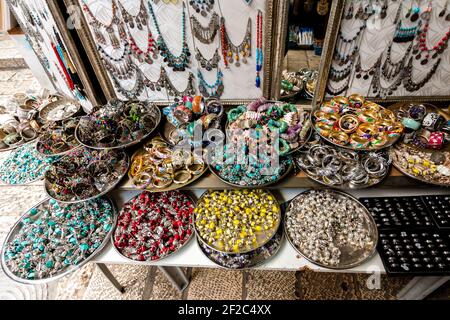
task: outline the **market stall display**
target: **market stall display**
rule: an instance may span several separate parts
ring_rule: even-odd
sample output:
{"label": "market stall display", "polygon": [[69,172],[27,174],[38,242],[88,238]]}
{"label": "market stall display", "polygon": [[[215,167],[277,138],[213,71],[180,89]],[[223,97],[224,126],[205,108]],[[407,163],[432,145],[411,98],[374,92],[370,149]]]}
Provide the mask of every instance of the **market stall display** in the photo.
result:
{"label": "market stall display", "polygon": [[60,202],[71,203],[82,202],[102,196],[115,188],[115,187],[126,174],[129,167],[129,157],[124,151],[118,150],[96,150],[84,148],[81,148],[71,151],[53,164],[45,174],[45,179],[44,184],[46,193],[52,198]]}
{"label": "market stall display", "polygon": [[194,233],[192,222],[192,217],[195,203],[190,197],[183,193],[178,191],[154,194],[145,191],[126,203],[119,213],[118,224],[112,239],[115,249],[122,255],[128,259],[141,262],[148,261],[156,261],[166,258],[179,251],[190,239]]}
{"label": "market stall display", "polygon": [[105,246],[115,226],[117,217],[115,211],[114,204],[107,198],[99,198],[91,201],[75,204],[61,204],[51,199],[44,200],[25,213],[10,231],[2,248],[1,259],[3,269],[8,276],[14,280],[22,283],[35,284],[42,282],[53,281],[66,275],[82,267]]}
{"label": "market stall display", "polygon": [[190,149],[179,148],[170,146],[160,137],[156,137],[144,144],[144,147],[136,152],[131,159],[131,166],[128,175],[134,187],[153,192],[163,192],[178,189],[186,186],[198,179],[206,172],[207,168],[202,156],[196,154]]}
{"label": "market stall display", "polygon": [[96,109],[89,115],[81,118],[75,132],[76,139],[83,145],[89,148],[98,149],[116,149],[129,147],[139,143],[150,136],[153,131],[157,128],[161,120],[161,112],[157,106],[151,103],[134,101],[130,101],[124,102],[119,100],[115,100],[102,107]]}
{"label": "market stall display", "polygon": [[264,245],[273,238],[278,229],[281,219],[281,209],[276,199],[269,191],[261,190],[229,190],[225,191],[210,191],[205,193],[199,200],[197,206],[194,211],[194,223],[199,240],[207,246],[216,251],[228,254],[248,253]]}
{"label": "market stall display", "polygon": [[398,120],[393,112],[375,103],[368,101],[362,96],[354,94],[348,97],[335,97],[328,101],[323,103],[314,113],[312,117],[314,127],[321,137],[325,140],[337,146],[355,150],[368,151],[382,149],[393,145],[400,137],[403,132],[404,128],[403,124]]}
{"label": "market stall display", "polygon": [[82,108],[80,104],[74,100],[62,99],[58,100],[45,105],[39,112],[39,116],[42,121],[47,122],[52,122],[66,120],[78,115],[82,112]]}
{"label": "market stall display", "polygon": [[43,178],[45,173],[58,158],[56,157],[46,157],[37,152],[36,147],[36,143],[32,142],[23,145],[11,152],[2,163],[0,166],[0,180],[4,183],[11,185],[22,185],[34,182]]}
{"label": "market stall display", "polygon": [[340,191],[328,190],[310,190],[300,194],[289,203],[285,219],[285,230],[287,238],[298,252],[304,257],[313,263],[326,268],[337,269],[345,269],[354,267],[363,263],[375,254],[378,239],[377,228],[373,219],[365,207],[353,197]]}
{"label": "market stall display", "polygon": [[37,143],[36,148],[39,153],[45,156],[60,156],[64,155],[69,152],[73,149],[80,147],[79,143],[75,137],[75,131],[79,121],[79,118],[72,118],[59,122],[53,122],[49,123],[42,129],[42,133]]}

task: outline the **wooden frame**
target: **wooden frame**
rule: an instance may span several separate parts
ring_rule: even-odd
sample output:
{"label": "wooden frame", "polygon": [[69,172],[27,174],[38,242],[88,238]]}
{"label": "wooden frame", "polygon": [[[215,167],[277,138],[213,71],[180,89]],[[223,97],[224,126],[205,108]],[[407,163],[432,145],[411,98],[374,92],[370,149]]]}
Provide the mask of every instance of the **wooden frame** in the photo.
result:
{"label": "wooden frame", "polygon": [[[322,58],[319,71],[319,76],[313,101],[313,108],[324,101],[326,97],[326,88],[328,81],[328,75],[331,67],[337,40],[338,34],[340,30],[342,19],[346,4],[346,0],[333,0],[327,32],[324,45]],[[447,102],[450,100],[450,96],[390,96],[383,98],[378,98],[370,97],[370,100],[378,103],[385,102],[383,103],[406,102],[441,102],[439,101]]]}
{"label": "wooden frame", "polygon": [[[278,64],[278,60],[280,55],[284,49],[284,45],[283,35],[279,28],[283,23],[283,15],[287,13],[288,0],[266,0],[266,8],[264,26],[265,30],[264,49],[264,76],[262,84],[263,95],[272,99],[277,76],[277,70],[281,68]],[[81,28],[77,28],[77,31],[97,77],[99,81],[105,96],[108,100],[117,98],[116,92],[107,71],[101,62],[101,57],[96,47],[96,45],[89,28],[88,22],[85,16],[80,14]],[[222,99],[223,104],[230,105],[244,104],[253,101],[253,99]],[[69,7],[81,9],[77,0],[64,0],[66,7]],[[173,102],[165,100],[163,101],[153,101],[161,105],[166,105]],[[273,45],[276,43],[283,43],[281,46]]]}

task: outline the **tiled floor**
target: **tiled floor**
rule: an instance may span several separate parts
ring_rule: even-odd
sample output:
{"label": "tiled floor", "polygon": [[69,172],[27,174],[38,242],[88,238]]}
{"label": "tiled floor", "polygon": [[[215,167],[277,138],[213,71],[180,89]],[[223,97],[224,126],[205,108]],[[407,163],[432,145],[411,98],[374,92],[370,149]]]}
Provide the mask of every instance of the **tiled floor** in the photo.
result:
{"label": "tiled floor", "polygon": [[[368,275],[357,275],[326,273],[315,273],[307,270],[295,272],[263,271],[226,271],[219,269],[187,269],[187,273],[191,275],[191,284],[184,293],[177,292],[158,269],[132,266],[109,266],[112,272],[125,287],[125,293],[121,294],[112,286],[95,265],[89,264],[80,270],[61,280],[47,285],[27,286],[11,282],[0,270],[0,300],[9,299],[132,299],[146,300],[161,299],[270,299],[292,300],[297,299],[395,299],[396,292],[407,282],[408,278],[383,278],[381,290],[370,290],[365,286]],[[8,231],[20,215],[32,205],[44,197],[42,187],[14,187],[0,186],[0,248]],[[12,72],[8,71],[0,72],[0,97],[38,87],[29,70],[25,69]],[[0,59],[17,58],[17,53],[11,49],[9,41],[0,41]],[[433,297],[448,299],[450,290],[448,285],[436,293]],[[289,63],[297,68],[301,59],[293,59]],[[0,153],[0,159],[6,155]]]}

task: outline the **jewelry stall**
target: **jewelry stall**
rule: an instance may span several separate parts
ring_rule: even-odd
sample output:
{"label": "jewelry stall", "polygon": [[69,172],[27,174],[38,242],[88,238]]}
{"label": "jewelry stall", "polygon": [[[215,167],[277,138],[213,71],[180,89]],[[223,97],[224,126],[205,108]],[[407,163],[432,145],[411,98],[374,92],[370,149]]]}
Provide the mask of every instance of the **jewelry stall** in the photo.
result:
{"label": "jewelry stall", "polygon": [[[181,267],[275,270],[360,273],[416,276],[398,295],[398,299],[422,299],[450,279],[449,197],[450,173],[450,88],[450,57],[448,46],[450,31],[450,8],[447,1],[343,0],[334,1],[240,0],[215,1],[205,0],[64,0],[64,4],[48,7],[54,17],[76,19],[76,28],[66,32],[60,29],[62,41],[74,41],[66,48],[78,65],[95,84],[87,97],[95,106],[89,114],[63,115],[50,124],[46,122],[33,150],[21,146],[7,158],[13,169],[0,168],[3,183],[41,185],[49,198],[24,214],[8,235],[2,254],[2,266],[9,278],[22,283],[36,283],[57,280],[89,262],[95,262],[119,291],[125,290],[106,267],[106,263],[158,266],[179,291],[188,288],[189,279]],[[324,22],[313,30],[326,30],[325,39],[319,31],[302,53],[289,53],[290,28],[293,10],[315,10]],[[37,231],[45,220],[44,234],[56,235],[67,232],[64,251],[58,245],[27,244],[26,238]],[[36,151],[49,167],[33,174],[34,180],[14,175],[14,169],[35,170],[28,155]],[[252,146],[274,144],[257,162]],[[300,55],[308,59],[306,64],[290,68],[289,55]],[[34,250],[47,252],[53,259],[25,256]],[[25,1],[11,1],[11,8],[23,8]],[[225,162],[211,156],[219,150]],[[246,161],[236,164],[236,151]],[[232,149],[242,141],[247,147]],[[57,128],[60,136],[50,135]],[[36,271],[36,264],[47,266]],[[265,138],[262,132],[276,135]]]}

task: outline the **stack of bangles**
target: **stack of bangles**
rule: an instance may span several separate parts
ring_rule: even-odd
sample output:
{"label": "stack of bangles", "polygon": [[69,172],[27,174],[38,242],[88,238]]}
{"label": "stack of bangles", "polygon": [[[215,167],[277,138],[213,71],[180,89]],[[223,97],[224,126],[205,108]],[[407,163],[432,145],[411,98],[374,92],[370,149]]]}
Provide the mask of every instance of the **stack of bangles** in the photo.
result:
{"label": "stack of bangles", "polygon": [[344,189],[357,189],[372,186],[378,183],[389,173],[391,162],[390,158],[387,152],[379,151],[362,154],[349,150],[337,148],[321,144],[315,144],[306,151],[302,152],[296,157],[295,161],[299,168],[303,170],[308,176],[314,180],[326,185]]}
{"label": "stack of bangles", "polygon": [[162,138],[157,137],[145,144],[144,149],[138,153],[133,157],[129,175],[135,187],[149,190],[156,189],[160,191],[171,188],[175,189],[183,186],[187,184],[200,176],[205,172],[206,166],[202,158],[194,155],[189,151],[179,148],[179,149],[170,147]]}
{"label": "stack of bangles", "polygon": [[75,148],[79,146],[79,142],[75,139],[75,130],[79,119],[76,118],[72,119],[65,120],[60,123],[55,122],[47,125],[37,144],[37,148],[38,152],[44,155],[48,156],[55,155],[59,155]]}
{"label": "stack of bangles", "polygon": [[201,141],[193,141],[194,137],[194,133],[197,128],[201,128],[203,132],[209,129],[219,129],[221,124],[221,120],[224,113],[224,107],[218,98],[212,97],[205,100],[202,96],[185,96],[181,101],[163,109],[163,113],[166,117],[168,121],[174,128],[168,135],[168,140],[175,145],[184,140],[188,141],[192,145],[197,146],[201,146]]}
{"label": "stack of bangles", "polygon": [[95,150],[84,148],[80,148],[71,151],[57,162],[56,161],[45,174],[45,187],[49,195],[57,201],[68,202],[74,202],[86,200],[95,197],[99,196],[111,189],[125,176],[129,166],[129,159],[126,153],[121,150]]}
{"label": "stack of bangles", "polygon": [[329,102],[324,102],[320,108],[314,113],[315,125],[316,131],[324,138],[339,146],[345,146],[354,149],[379,149],[391,144],[399,138],[404,130],[403,124],[397,120],[395,114],[391,111],[380,106],[380,105],[367,101],[360,95],[353,95],[348,98],[344,97],[335,97]]}
{"label": "stack of bangles", "polygon": [[227,134],[232,138],[232,142],[235,143],[241,139],[243,132],[246,139],[251,139],[254,134],[267,136],[279,138],[278,154],[283,157],[294,151],[303,145],[309,137],[311,126],[308,114],[300,107],[290,104],[281,104],[268,101],[264,98],[260,98],[246,106],[240,106],[229,111],[228,116],[228,130]]}
{"label": "stack of bangles", "polygon": [[98,109],[89,115],[81,118],[77,130],[77,137],[84,146],[95,148],[116,148],[129,145],[143,139],[153,132],[160,122],[161,114],[159,108],[153,104],[131,101],[127,102],[117,101],[111,101],[109,104]]}

